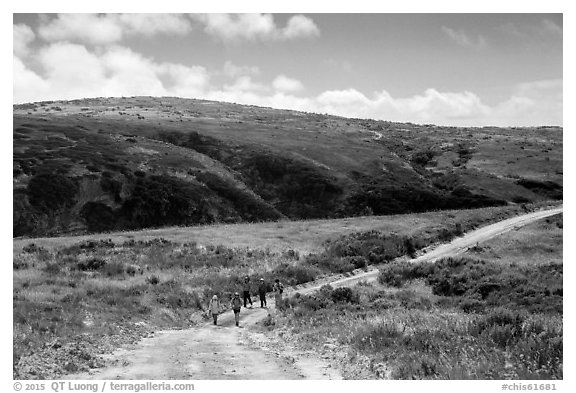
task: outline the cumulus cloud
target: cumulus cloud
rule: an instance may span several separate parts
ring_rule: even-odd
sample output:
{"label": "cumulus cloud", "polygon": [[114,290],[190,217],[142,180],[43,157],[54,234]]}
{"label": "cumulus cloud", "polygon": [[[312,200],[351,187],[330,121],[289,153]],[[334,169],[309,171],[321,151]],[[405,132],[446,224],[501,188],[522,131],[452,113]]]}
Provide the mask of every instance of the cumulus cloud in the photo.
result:
{"label": "cumulus cloud", "polygon": [[[38,99],[45,100],[49,99],[49,85],[45,80],[35,73],[27,68],[23,62],[18,57],[13,57],[13,97],[14,103],[23,103],[31,101],[37,101]],[[34,95],[29,93],[34,92]]]}
{"label": "cumulus cloud", "polygon": [[259,67],[255,66],[239,66],[234,64],[230,61],[226,61],[223,67],[223,75],[230,78],[234,78],[239,76],[248,75],[259,75],[260,71]]}
{"label": "cumulus cloud", "polygon": [[282,32],[281,35],[288,39],[296,38],[300,37],[317,36],[320,34],[319,28],[315,24],[311,19],[302,15],[297,15],[289,18],[287,25]]}
{"label": "cumulus cloud", "polygon": [[167,34],[185,34],[191,30],[191,23],[184,15],[174,14],[107,14],[103,15],[95,14],[58,14],[54,19],[46,19],[39,27],[38,32],[40,37],[47,41],[53,42],[58,41],[66,41],[96,45],[104,45],[119,42],[127,35],[142,35],[149,36],[160,33]]}
{"label": "cumulus cloud", "polygon": [[117,17],[126,28],[129,34],[141,34],[147,36],[158,34],[168,34],[183,35],[191,31],[191,24],[188,18],[181,14],[122,14]]}
{"label": "cumulus cloud", "polygon": [[365,117],[395,121],[407,121],[423,123],[436,122],[440,120],[441,124],[445,124],[486,115],[488,109],[477,96],[469,92],[458,93],[440,92],[434,89],[428,89],[422,94],[404,98],[395,98],[385,91],[377,92],[371,98],[354,89],[327,91],[319,95],[316,100],[320,110],[330,113],[340,114],[351,117]]}
{"label": "cumulus cloud", "polygon": [[172,95],[186,97],[196,97],[202,95],[209,84],[209,74],[203,67],[161,62],[156,62],[122,46],[112,46],[103,51],[90,51],[86,46],[65,42],[49,44],[41,49],[34,60],[40,70],[36,72],[32,71],[18,58],[14,57],[14,99],[16,103],[46,100],[69,99],[88,97],[133,95],[156,95],[161,96]]}
{"label": "cumulus cloud", "polygon": [[239,77],[231,84],[225,84],[223,87],[224,91],[233,93],[235,92],[244,93],[249,92],[256,93],[258,92],[263,93],[269,90],[269,88],[263,84],[254,82],[251,76],[244,75]]}
{"label": "cumulus cloud", "polygon": [[13,26],[13,54],[19,57],[24,57],[28,55],[29,51],[29,45],[35,38],[35,34],[32,29],[28,26],[24,24],[17,24]]}
{"label": "cumulus cloud", "polygon": [[311,18],[301,15],[292,16],[288,21],[286,26],[282,28],[277,26],[271,14],[258,14],[195,14],[189,15],[193,20],[203,25],[206,33],[224,42],[238,42],[246,40],[250,41],[259,40],[286,40],[298,38],[317,36],[320,31]]}
{"label": "cumulus cloud", "polygon": [[563,84],[562,80],[541,80],[517,85],[514,92],[509,99],[496,106],[493,112],[494,117],[501,119],[502,123],[507,124],[511,124],[515,121],[520,125],[561,125],[563,116]]}
{"label": "cumulus cloud", "polygon": [[487,46],[487,42],[483,36],[479,35],[475,38],[471,37],[463,31],[458,31],[448,27],[442,25],[441,29],[445,35],[455,42],[459,45],[465,47],[476,48],[478,49]]}
{"label": "cumulus cloud", "polygon": [[304,88],[303,84],[297,79],[290,78],[284,75],[279,75],[273,80],[272,85],[274,89],[280,92],[288,93],[300,91]]}
{"label": "cumulus cloud", "polygon": [[[228,61],[218,70],[210,71],[200,66],[157,61],[118,44],[119,37],[128,32],[140,30],[149,23],[149,32],[176,32],[186,28],[164,29],[170,19],[142,19],[129,17],[123,20],[117,15],[114,26],[123,26],[121,30],[107,29],[111,20],[93,15],[83,15],[79,21],[60,17],[42,24],[53,28],[37,32],[45,39],[63,39],[55,42],[38,42],[33,31],[24,25],[14,25],[13,93],[14,103],[106,96],[148,95],[200,98],[353,117],[369,118],[394,121],[469,126],[494,125],[505,126],[544,124],[562,125],[562,80],[533,81],[516,86],[509,98],[496,105],[487,105],[473,92],[466,91],[446,92],[431,88],[410,97],[394,97],[384,89],[367,94],[356,89],[328,90],[314,96],[302,96],[303,84],[298,80],[282,74],[263,82],[259,67],[236,65]],[[277,36],[284,31],[306,31],[304,21],[288,23],[284,29],[278,29],[270,16],[255,15],[257,23],[249,35],[233,29],[229,39],[241,36],[252,39]],[[87,22],[87,27],[98,39],[73,33],[81,21]],[[108,43],[102,47],[94,43]],[[232,16],[234,21],[243,16]],[[98,30],[108,34],[97,35]],[[34,51],[29,49],[34,41]],[[214,82],[215,75],[221,79]]]}

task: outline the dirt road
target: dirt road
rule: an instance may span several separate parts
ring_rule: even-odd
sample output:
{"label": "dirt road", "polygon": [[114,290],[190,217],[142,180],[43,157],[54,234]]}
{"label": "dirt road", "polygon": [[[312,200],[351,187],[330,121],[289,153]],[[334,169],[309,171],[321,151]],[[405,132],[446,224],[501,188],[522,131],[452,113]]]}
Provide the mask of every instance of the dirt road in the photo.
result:
{"label": "dirt road", "polygon": [[[243,308],[241,314],[241,328],[235,327],[231,310],[220,317],[218,327],[208,323],[191,329],[159,332],[153,337],[143,339],[135,348],[119,350],[110,356],[111,366],[88,373],[65,376],[64,379],[210,379],[342,379],[340,373],[323,360],[312,354],[306,354],[284,349],[279,353],[264,344],[265,336],[252,328],[267,316],[269,310],[260,308],[248,309]],[[439,258],[463,253],[467,248],[514,229],[546,217],[561,213],[562,207],[535,212],[505,220],[476,230],[439,247],[413,260],[417,262],[422,261],[433,261]],[[359,281],[375,281],[379,273],[375,266],[368,271],[362,271],[348,277],[337,277],[287,289],[286,294],[290,295],[298,292],[304,294],[312,292],[328,283],[334,287],[349,286]],[[269,299],[270,310],[274,309],[273,299]]]}
{"label": "dirt road", "polygon": [[[507,232],[524,226],[541,219],[562,213],[563,205],[555,208],[533,212],[501,221],[478,229],[470,232],[461,237],[455,239],[449,243],[443,244],[410,261],[413,262],[421,262],[428,261],[432,262],[440,258],[459,255],[464,252],[470,247],[488,240]],[[379,272],[378,267],[372,267],[369,271],[360,273],[347,277],[338,278],[329,282],[333,288],[353,285],[360,281],[366,281],[368,282],[376,280]],[[317,289],[320,285],[311,285],[294,291],[303,294],[311,292]]]}
{"label": "dirt road", "polygon": [[153,337],[145,338],[132,349],[121,349],[109,356],[110,366],[85,373],[68,375],[62,379],[104,379],[115,380],[128,379],[155,380],[184,379],[205,380],[236,379],[253,380],[342,379],[340,373],[323,360],[309,353],[303,353],[288,347],[279,352],[265,345],[265,335],[249,329],[267,316],[269,311],[274,313],[274,301],[269,299],[269,309],[263,309],[256,307],[249,309],[242,308],[240,328],[235,326],[233,314],[230,310],[219,317],[217,327],[210,322],[192,329],[157,332]]}

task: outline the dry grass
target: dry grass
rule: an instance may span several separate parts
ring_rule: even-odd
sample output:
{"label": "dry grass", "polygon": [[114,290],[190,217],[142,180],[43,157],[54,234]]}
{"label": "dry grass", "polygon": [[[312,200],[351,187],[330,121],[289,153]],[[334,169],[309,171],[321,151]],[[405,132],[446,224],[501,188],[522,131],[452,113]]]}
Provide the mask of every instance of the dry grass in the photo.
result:
{"label": "dry grass", "polygon": [[468,251],[462,255],[474,258],[480,258],[487,261],[521,265],[540,265],[552,263],[562,263],[563,259],[563,214],[548,218],[506,233],[501,236],[492,239]]}
{"label": "dry grass", "polygon": [[350,233],[374,230],[385,232],[391,232],[409,237],[422,232],[431,231],[442,226],[453,226],[458,222],[465,228],[486,224],[523,213],[521,208],[513,206],[447,211],[400,215],[358,217],[339,219],[271,222],[247,224],[214,225],[191,227],[173,227],[158,229],[69,237],[25,239],[17,239],[13,241],[14,252],[18,252],[24,247],[32,242],[39,246],[49,249],[64,247],[86,240],[112,239],[114,243],[122,243],[129,240],[148,241],[159,238],[180,243],[194,242],[200,245],[225,245],[231,248],[268,249],[272,252],[281,252],[288,249],[292,249],[304,254],[322,251],[325,240]]}
{"label": "dry grass", "polygon": [[[216,292],[225,297],[240,288],[243,276],[264,277],[269,283],[277,276],[285,283],[293,284],[310,280],[321,271],[319,267],[310,265],[301,250],[321,250],[326,239],[352,232],[377,229],[417,238],[434,239],[442,230],[458,228],[466,229],[521,213],[522,209],[513,207],[392,216],[257,224],[223,225],[189,228],[175,228],[95,236],[46,239],[23,239],[14,241],[13,278],[15,376],[22,378],[55,377],[63,373],[55,354],[45,345],[56,340],[63,347],[95,342],[92,352],[99,354],[98,343],[109,337],[120,337],[114,344],[126,343],[125,334],[139,328],[144,320],[152,329],[189,326],[205,306],[206,300]],[[403,290],[389,291],[403,308],[412,304],[411,295],[421,299],[433,298],[428,287],[421,285],[408,294]],[[30,360],[39,357],[50,360],[52,372]],[[95,361],[92,355],[86,359],[70,357],[88,367]],[[338,319],[340,326],[360,326],[358,321]],[[127,269],[131,264],[140,267],[142,272],[131,275]],[[417,301],[426,307],[430,300]],[[330,266],[321,273],[332,273]],[[315,334],[328,331],[318,328]],[[114,240],[98,242],[98,238]],[[158,239],[160,235],[171,240]],[[310,333],[304,330],[303,337]],[[372,296],[366,292],[364,298]]]}
{"label": "dry grass", "polygon": [[457,309],[444,297],[434,295],[422,288],[420,283],[398,290],[375,283],[359,285],[353,291],[352,302],[335,302],[328,289],[310,297],[304,296],[287,300],[285,311],[275,317],[274,327],[282,337],[292,337],[301,347],[321,353],[327,358],[333,358],[339,365],[346,378],[413,379],[561,379],[563,375],[562,345],[563,337],[562,316],[555,314],[530,314],[520,309],[511,310],[500,307],[481,313],[465,313]]}

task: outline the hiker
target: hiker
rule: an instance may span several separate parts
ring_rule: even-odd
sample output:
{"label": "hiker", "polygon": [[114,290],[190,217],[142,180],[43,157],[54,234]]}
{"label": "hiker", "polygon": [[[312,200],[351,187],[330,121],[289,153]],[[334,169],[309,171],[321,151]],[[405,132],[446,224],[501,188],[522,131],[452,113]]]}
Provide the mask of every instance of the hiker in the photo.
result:
{"label": "hiker", "polygon": [[242,303],[240,299],[239,294],[238,292],[235,292],[231,302],[231,307],[234,313],[235,320],[236,326],[239,326],[239,317]]}
{"label": "hiker", "polygon": [[252,308],[252,301],[250,295],[250,280],[249,276],[246,276],[244,280],[243,289],[243,296],[244,306],[246,309],[247,305],[247,300],[248,300],[250,304],[250,308]]}
{"label": "hiker", "polygon": [[282,295],[284,288],[284,286],[280,283],[279,279],[275,279],[275,282],[273,286],[273,290],[275,294],[275,299],[276,307],[278,308],[282,301]]}
{"label": "hiker", "polygon": [[210,301],[207,312],[209,316],[211,314],[213,318],[213,324],[217,326],[217,318],[221,308],[217,295],[214,295]]}
{"label": "hiker", "polygon": [[263,277],[262,279],[261,277],[260,282],[258,288],[258,292],[261,304],[261,308],[265,308],[267,307],[266,296],[266,284]]}

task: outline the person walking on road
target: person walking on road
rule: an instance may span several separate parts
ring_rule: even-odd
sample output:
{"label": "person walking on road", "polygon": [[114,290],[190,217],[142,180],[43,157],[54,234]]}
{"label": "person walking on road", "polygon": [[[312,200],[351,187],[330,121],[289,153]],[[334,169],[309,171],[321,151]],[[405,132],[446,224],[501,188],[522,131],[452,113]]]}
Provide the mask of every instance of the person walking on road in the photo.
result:
{"label": "person walking on road", "polygon": [[261,308],[265,308],[267,307],[266,296],[266,284],[263,277],[262,279],[261,277],[260,282],[258,288],[258,292],[260,300],[261,306]]}
{"label": "person walking on road", "polygon": [[220,301],[218,299],[217,295],[214,295],[210,301],[209,304],[207,312],[209,316],[211,314],[213,318],[213,324],[217,326],[217,319],[221,309]]}
{"label": "person walking on road", "polygon": [[249,301],[251,309],[252,307],[252,301],[250,295],[250,280],[249,276],[246,276],[244,280],[243,289],[243,297],[244,305],[245,309],[247,306],[247,300]]}
{"label": "person walking on road", "polygon": [[275,282],[273,286],[273,290],[275,295],[275,300],[276,308],[278,308],[282,301],[282,295],[284,288],[282,284],[279,279],[275,279]]}
{"label": "person walking on road", "polygon": [[240,293],[236,292],[233,297],[231,303],[231,307],[234,313],[235,320],[236,326],[239,326],[239,317],[242,303],[240,299],[239,294]]}

